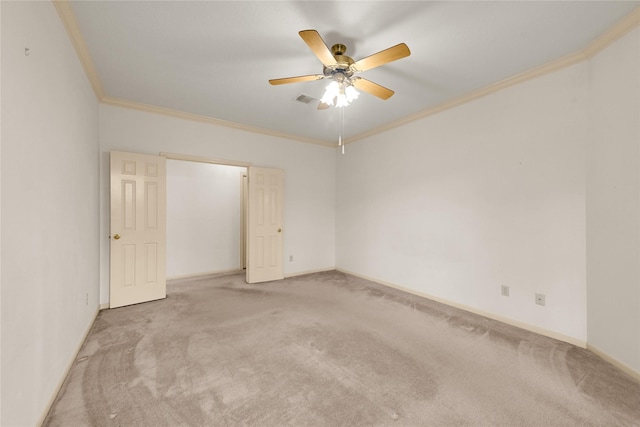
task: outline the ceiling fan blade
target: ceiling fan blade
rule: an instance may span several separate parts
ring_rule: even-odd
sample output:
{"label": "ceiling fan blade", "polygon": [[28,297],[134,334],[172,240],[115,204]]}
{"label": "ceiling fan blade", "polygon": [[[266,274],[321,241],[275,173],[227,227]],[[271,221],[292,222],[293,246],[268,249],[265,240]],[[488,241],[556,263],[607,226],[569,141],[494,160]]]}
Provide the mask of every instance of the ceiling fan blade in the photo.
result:
{"label": "ceiling fan blade", "polygon": [[320,110],[325,110],[330,108],[330,105],[322,102],[319,102],[317,109]]}
{"label": "ceiling fan blade", "polygon": [[358,77],[353,80],[353,84],[356,88],[385,100],[391,97],[394,93],[394,91],[373,82],[369,80]]}
{"label": "ceiling fan blade", "polygon": [[299,34],[312,51],[325,66],[336,65],[337,63],[333,55],[317,31],[313,30],[304,30],[299,32]]}
{"label": "ceiling fan blade", "polygon": [[293,77],[274,79],[269,80],[270,85],[277,85],[293,83],[310,81],[319,80],[325,78],[325,76],[321,74],[317,74],[313,75],[309,75]]}
{"label": "ceiling fan blade", "polygon": [[410,55],[410,51],[407,45],[403,43],[399,44],[354,62],[356,63],[351,66],[358,71],[364,71],[392,62],[401,59]]}

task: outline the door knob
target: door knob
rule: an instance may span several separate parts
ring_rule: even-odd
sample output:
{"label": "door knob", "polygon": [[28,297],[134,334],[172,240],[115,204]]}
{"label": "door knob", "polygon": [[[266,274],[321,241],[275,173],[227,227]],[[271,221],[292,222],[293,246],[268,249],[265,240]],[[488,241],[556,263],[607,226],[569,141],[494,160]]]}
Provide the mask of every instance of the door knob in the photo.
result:
{"label": "door knob", "polygon": [[283,230],[281,228],[278,228],[277,232],[279,233]]}
{"label": "door knob", "polygon": [[115,241],[116,240],[120,239],[121,236],[119,234],[115,234],[114,237]]}

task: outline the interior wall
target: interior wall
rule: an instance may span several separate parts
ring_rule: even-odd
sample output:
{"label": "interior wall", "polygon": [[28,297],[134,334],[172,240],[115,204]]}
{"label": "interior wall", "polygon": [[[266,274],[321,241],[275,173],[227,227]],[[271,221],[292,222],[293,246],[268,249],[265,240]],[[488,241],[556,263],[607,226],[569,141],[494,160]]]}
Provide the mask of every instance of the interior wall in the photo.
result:
{"label": "interior wall", "polygon": [[222,272],[241,268],[240,258],[241,178],[247,168],[241,167],[175,160],[167,160],[167,279],[199,274]]}
{"label": "interior wall", "polygon": [[[154,154],[165,152],[199,156],[241,162],[249,162],[258,166],[284,169],[285,178],[285,197],[283,237],[284,241],[284,274],[289,275],[335,268],[335,168],[336,150],[322,146],[201,122],[186,120],[158,114],[101,104],[99,108],[101,172],[100,209],[101,214],[100,239],[101,269],[100,302],[105,305],[109,300],[109,151],[115,150]],[[288,261],[291,254],[294,261]]]}
{"label": "interior wall", "polygon": [[587,229],[588,340],[590,344],[640,373],[640,30],[636,28],[590,60],[590,107],[587,160]]}
{"label": "interior wall", "polygon": [[[585,228],[585,150],[587,107],[587,64],[580,63],[492,94],[463,105],[348,145],[346,155],[339,157],[337,167],[336,259],[339,268],[436,298],[541,330],[583,345],[586,341]],[[546,306],[535,305],[535,293],[546,295]],[[501,296],[501,284],[510,287],[510,297]]]}
{"label": "interior wall", "polygon": [[[2,316],[2,273],[1,266],[2,262],[1,247],[2,245],[0,244],[0,424],[2,420],[2,386],[1,382],[2,372],[2,336],[1,332]],[[2,150],[2,136],[0,130],[0,224],[2,224],[2,198],[1,194],[2,182],[1,154]],[[2,33],[2,8],[0,4],[0,36]],[[2,120],[2,102],[0,102],[0,124]],[[2,82],[2,68],[0,64],[0,82]],[[2,84],[0,83],[0,101],[2,98]],[[0,59],[2,56],[2,45],[0,42]],[[0,228],[0,242],[2,241],[2,236],[1,225]]]}
{"label": "interior wall", "polygon": [[2,355],[1,363],[2,411],[1,426],[32,426],[38,424],[61,382],[98,310],[99,253],[98,230],[99,223],[98,198],[98,103],[52,2],[0,2],[2,58],[1,68],[2,104],[1,214],[2,298],[1,321]]}

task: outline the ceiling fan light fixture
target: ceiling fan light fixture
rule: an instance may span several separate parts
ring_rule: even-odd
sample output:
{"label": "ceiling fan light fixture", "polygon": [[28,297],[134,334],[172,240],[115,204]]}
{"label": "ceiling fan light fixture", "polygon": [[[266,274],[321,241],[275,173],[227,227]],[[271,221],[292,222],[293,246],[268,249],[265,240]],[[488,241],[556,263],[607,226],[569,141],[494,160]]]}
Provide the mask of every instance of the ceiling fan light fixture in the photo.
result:
{"label": "ceiling fan light fixture", "polygon": [[321,99],[321,102],[327,105],[333,105],[338,108],[346,107],[353,101],[359,97],[359,93],[351,83],[350,79],[346,78],[340,81],[334,80],[328,85],[326,87],[325,92]]}
{"label": "ceiling fan light fixture", "polygon": [[337,81],[333,81],[328,85],[326,86],[324,94],[321,99],[321,102],[328,105],[334,105],[334,99],[339,96],[340,90],[340,85]]}
{"label": "ceiling fan light fixture", "polygon": [[345,95],[344,94],[340,94],[336,99],[335,107],[340,108],[345,107],[349,105],[349,103]]}
{"label": "ceiling fan light fixture", "polygon": [[345,94],[349,103],[357,99],[359,95],[359,93],[355,88],[353,85],[348,85],[345,89]]}

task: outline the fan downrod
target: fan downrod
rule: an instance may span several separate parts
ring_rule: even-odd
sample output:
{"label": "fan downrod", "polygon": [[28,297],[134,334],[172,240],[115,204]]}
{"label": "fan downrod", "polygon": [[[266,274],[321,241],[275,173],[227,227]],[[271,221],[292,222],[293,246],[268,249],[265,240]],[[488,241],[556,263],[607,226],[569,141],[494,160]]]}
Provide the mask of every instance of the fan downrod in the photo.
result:
{"label": "fan downrod", "polygon": [[344,55],[347,49],[346,45],[340,44],[335,44],[331,47],[331,51],[336,61],[337,65],[336,70],[347,71],[351,65],[355,62],[353,59],[348,56]]}
{"label": "fan downrod", "polygon": [[331,51],[335,57],[337,55],[342,56],[346,52],[347,48],[345,45],[341,44],[335,44],[331,47]]}

